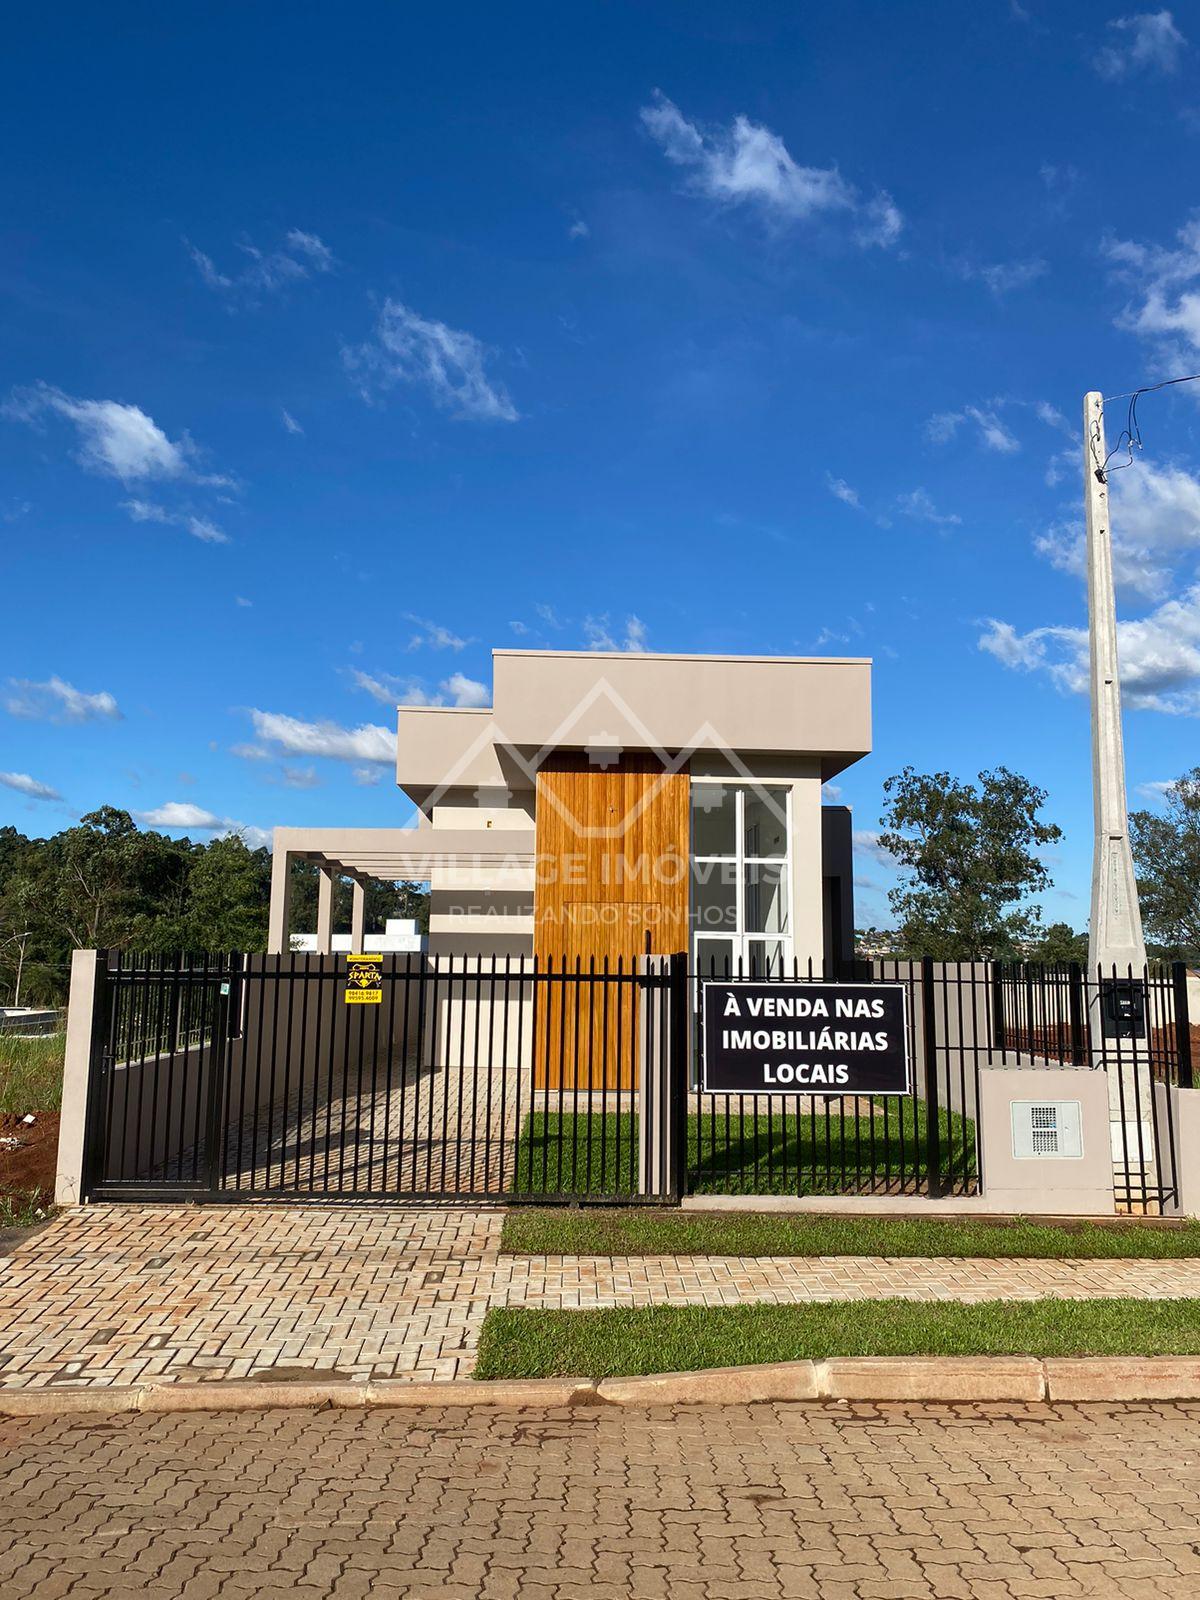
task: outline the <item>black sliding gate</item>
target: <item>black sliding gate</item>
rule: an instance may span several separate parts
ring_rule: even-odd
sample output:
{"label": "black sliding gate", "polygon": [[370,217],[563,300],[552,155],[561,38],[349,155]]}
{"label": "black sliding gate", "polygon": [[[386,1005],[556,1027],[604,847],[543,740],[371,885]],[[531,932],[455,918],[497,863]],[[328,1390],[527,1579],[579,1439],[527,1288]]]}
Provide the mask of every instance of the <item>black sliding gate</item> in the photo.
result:
{"label": "black sliding gate", "polygon": [[[544,964],[528,958],[434,957],[419,953],[381,957],[378,1003],[348,1003],[345,956],[104,957],[98,966],[83,1182],[88,1199],[677,1203],[685,1194],[973,1194],[980,1187],[977,1116],[980,1065],[1103,1065],[1124,1065],[1132,1046],[1092,1040],[1100,989],[1072,970],[924,962],[860,963],[831,972],[793,967],[785,980],[801,984],[824,978],[900,983],[904,990],[914,1074],[908,1095],[715,1094],[699,1089],[698,986],[706,976],[735,982],[750,975],[715,967],[696,971],[682,955],[602,968]],[[1118,1197],[1131,1211],[1161,1211],[1175,1193],[1168,1083],[1191,1084],[1190,1034],[1182,969],[1143,974],[1152,1085],[1136,1073],[1117,1079],[1130,1101],[1123,1160],[1116,1160]]]}

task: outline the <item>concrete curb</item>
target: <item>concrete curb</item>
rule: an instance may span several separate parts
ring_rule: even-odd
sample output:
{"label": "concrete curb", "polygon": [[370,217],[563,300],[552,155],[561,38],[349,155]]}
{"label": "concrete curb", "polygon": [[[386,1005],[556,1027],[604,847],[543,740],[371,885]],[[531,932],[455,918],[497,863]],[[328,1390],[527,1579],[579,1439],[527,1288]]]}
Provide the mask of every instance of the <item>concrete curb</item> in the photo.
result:
{"label": "concrete curb", "polygon": [[0,1389],[0,1417],[31,1417],[130,1412],[233,1411],[279,1408],[339,1408],[490,1407],[549,1409],[598,1404],[641,1408],[657,1405],[854,1401],[903,1403],[1200,1401],[1200,1357],[1100,1358],[965,1357],[955,1358],[899,1358],[836,1358],[619,1378],[424,1382],[393,1379],[364,1382],[252,1382],[159,1383],[105,1387]]}

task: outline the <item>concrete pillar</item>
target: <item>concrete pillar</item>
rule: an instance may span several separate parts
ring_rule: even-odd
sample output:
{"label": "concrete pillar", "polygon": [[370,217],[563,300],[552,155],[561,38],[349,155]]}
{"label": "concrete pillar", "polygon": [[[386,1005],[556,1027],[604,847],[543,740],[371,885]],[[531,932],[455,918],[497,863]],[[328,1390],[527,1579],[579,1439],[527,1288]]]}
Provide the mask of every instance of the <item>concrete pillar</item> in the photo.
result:
{"label": "concrete pillar", "polygon": [[364,946],[365,926],[365,889],[362,883],[355,878],[352,885],[351,938],[351,951],[361,952]]}
{"label": "concrete pillar", "polygon": [[1097,982],[1098,970],[1143,982],[1146,957],[1135,873],[1129,837],[1123,743],[1110,506],[1105,472],[1106,444],[1102,395],[1095,391],[1085,395],[1083,456],[1086,518],[1094,826],[1093,876],[1089,933],[1089,978],[1095,986],[1090,1011],[1094,1065],[1108,1069],[1113,1165],[1144,1166],[1150,1183],[1154,1146],[1150,1118],[1151,1090],[1148,1038],[1104,1039],[1102,996],[1105,982]]}
{"label": "concrete pillar", "polygon": [[291,868],[291,853],[277,847],[273,852],[272,863],[268,939],[268,952],[274,954],[287,953],[290,948]]}
{"label": "concrete pillar", "polygon": [[88,1090],[94,1029],[99,954],[93,950],[75,950],[72,956],[68,1008],[62,1099],[55,1180],[55,1203],[60,1206],[79,1204],[82,1196]]}
{"label": "concrete pillar", "polygon": [[316,952],[320,954],[332,954],[332,941],[335,900],[339,874],[335,866],[327,865],[320,867],[316,937]]}

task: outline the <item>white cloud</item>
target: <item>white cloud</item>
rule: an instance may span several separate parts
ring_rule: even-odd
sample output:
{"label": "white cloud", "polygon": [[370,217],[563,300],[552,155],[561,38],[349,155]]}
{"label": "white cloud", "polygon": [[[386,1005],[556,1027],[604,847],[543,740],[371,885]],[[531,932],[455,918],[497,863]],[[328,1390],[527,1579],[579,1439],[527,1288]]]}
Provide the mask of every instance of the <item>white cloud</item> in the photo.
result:
{"label": "white cloud", "polygon": [[862,509],[859,493],[843,479],[826,473],[826,486],[828,490],[834,497],[848,506],[857,509]]}
{"label": "white cloud", "polygon": [[568,228],[568,236],[571,240],[586,238],[590,235],[590,228],[587,222],[579,217],[575,217]]}
{"label": "white cloud", "polygon": [[259,745],[243,742],[230,747],[230,753],[240,759],[252,761],[267,761],[273,759],[270,751]]}
{"label": "white cloud", "polygon": [[608,612],[598,616],[586,616],[583,625],[587,647],[591,651],[643,653],[647,650],[647,626],[634,614],[626,618],[623,638],[615,638]]}
{"label": "white cloud", "polygon": [[281,775],[283,783],[289,787],[297,789],[310,789],[319,786],[321,781],[315,769],[311,766],[304,768],[291,767],[285,765],[282,769]]}
{"label": "white cloud", "polygon": [[230,537],[209,518],[186,512],[176,512],[158,503],[135,498],[120,503],[134,521],[139,523],[150,522],[165,525],[182,527],[193,537],[205,543],[226,544],[230,542]]}
{"label": "white cloud", "polygon": [[252,608],[254,602],[246,597],[237,594],[234,598],[236,606],[240,608]]}
{"label": "white cloud", "polygon": [[[1181,467],[1168,463],[1160,468],[1141,456],[1132,469],[1111,475],[1113,567],[1118,590],[1134,592],[1150,600],[1161,600],[1178,587],[1174,570],[1178,557],[1200,558],[1200,480]],[[1081,521],[1053,524],[1034,540],[1035,548],[1057,569],[1086,578],[1086,535]]]}
{"label": "white cloud", "polygon": [[271,845],[271,832],[228,817],[222,817],[207,809],[188,802],[169,801],[151,810],[134,813],[138,820],[150,827],[211,833],[223,837],[233,835],[240,836],[249,848],[253,849]]}
{"label": "white cloud", "polygon": [[0,785],[15,791],[35,800],[50,801],[62,800],[61,794],[56,790],[25,773],[0,771]]}
{"label": "white cloud", "polygon": [[1104,251],[1118,277],[1128,282],[1134,289],[1134,298],[1115,319],[1117,326],[1141,335],[1170,350],[1181,340],[1194,352],[1200,349],[1200,214],[1195,211],[1177,232],[1174,249],[1111,238],[1105,241]]}
{"label": "white cloud", "polygon": [[79,690],[54,674],[47,681],[9,679],[10,692],[4,703],[10,714],[27,719],[76,724],[99,720],[121,720],[121,713],[114,697],[106,691],[90,693]]}
{"label": "white cloud", "polygon": [[383,774],[379,768],[363,767],[353,768],[352,776],[355,783],[360,786],[372,787],[380,784]]}
{"label": "white cloud", "polygon": [[[1200,587],[1197,583],[1177,598],[1166,601],[1146,617],[1118,623],[1118,649],[1124,702],[1131,708],[1153,710],[1172,715],[1200,716]],[[1012,670],[1044,672],[1061,691],[1085,695],[1089,690],[1089,660],[1088,633],[1085,627],[1042,626],[1020,634],[1012,625],[997,619],[988,619],[978,645]]]}
{"label": "white cloud", "polygon": [[29,388],[15,391],[3,412],[16,419],[35,423],[46,411],[62,416],[76,427],[79,444],[78,462],[87,470],[118,478],[125,483],[149,480],[179,479],[193,476],[194,447],[186,436],[174,441],[138,406],[114,400],[83,400],[44,383]]}
{"label": "white cloud", "polygon": [[443,680],[433,692],[420,677],[398,677],[385,673],[369,674],[358,669],[349,669],[354,686],[367,693],[380,703],[394,708],[398,706],[485,706],[490,704],[490,693],[485,685],[458,672]]}
{"label": "white cloud", "polygon": [[959,514],[939,512],[928,492],[922,486],[897,497],[896,508],[900,515],[916,521],[929,523],[938,526],[952,526],[961,525],[962,519]]}
{"label": "white cloud", "polygon": [[1111,20],[1107,26],[1117,36],[1093,56],[1092,64],[1103,78],[1113,81],[1139,71],[1171,74],[1177,70],[1187,41],[1175,23],[1171,12],[1165,9],[1154,13],[1135,14]]}
{"label": "white cloud", "polygon": [[1049,270],[1047,261],[1038,258],[981,265],[975,274],[995,296],[1000,297],[1015,290],[1026,287],[1040,278]]}
{"label": "white cloud", "polygon": [[462,650],[472,640],[457,635],[452,630],[437,622],[409,613],[404,613],[404,620],[413,623],[419,631],[413,634],[408,645],[409,650],[424,648]]}
{"label": "white cloud", "polygon": [[1155,804],[1161,804],[1174,793],[1178,785],[1178,780],[1158,780],[1141,783],[1137,785],[1137,793],[1143,798]]}
{"label": "white cloud", "polygon": [[366,399],[399,383],[425,388],[436,405],[458,420],[515,422],[520,417],[503,383],[489,378],[486,369],[488,349],[469,332],[450,328],[447,324],[423,317],[400,302],[388,298],[381,309],[373,338],[360,346],[343,350],[344,365],[357,377],[360,391]]}
{"label": "white cloud", "polygon": [[854,830],[852,834],[852,842],[855,853],[873,860],[883,866],[895,866],[894,857],[880,844],[880,833],[872,830]]}
{"label": "white cloud", "polygon": [[488,707],[491,702],[490,692],[484,683],[471,679],[460,672],[455,672],[440,684],[440,692],[448,698],[455,707]]}
{"label": "white cloud", "polygon": [[374,762],[389,764],[395,761],[395,731],[378,725],[364,724],[350,730],[331,721],[307,722],[289,715],[252,708],[250,714],[256,736],[269,745],[275,745],[289,754],[307,757],[322,757],[358,762]]}
{"label": "white cloud", "polygon": [[961,411],[937,413],[928,419],[924,429],[927,439],[934,444],[944,444],[955,438],[961,426],[968,422],[974,424],[979,442],[986,448],[1002,454],[1014,453],[1020,449],[1019,442],[1003,423],[995,409],[986,409],[973,405],[967,405]]}
{"label": "white cloud", "polygon": [[139,820],[153,827],[190,828],[204,831],[214,830],[223,826],[223,820],[212,812],[192,803],[171,801],[151,810],[136,813]]}
{"label": "white cloud", "polygon": [[286,409],[281,408],[281,418],[285,429],[289,434],[298,435],[303,435],[304,429]]}
{"label": "white cloud", "polygon": [[657,91],[651,103],[640,110],[641,122],[671,163],[688,170],[693,191],[718,203],[753,206],[774,219],[801,221],[822,213],[843,212],[857,217],[859,243],[887,247],[898,241],[904,219],[889,195],[883,192],[866,201],[835,167],[814,167],[797,164],[779,135],[739,114],[729,127],[705,129],[686,118],[672,101]]}
{"label": "white cloud", "polygon": [[237,247],[248,259],[248,264],[239,272],[222,272],[210,256],[185,239],[185,245],[204,283],[214,291],[230,296],[240,296],[252,300],[261,294],[279,292],[314,275],[331,272],[337,264],[332,252],[317,235],[292,228],[286,235],[284,247],[265,252],[247,240],[238,241]]}

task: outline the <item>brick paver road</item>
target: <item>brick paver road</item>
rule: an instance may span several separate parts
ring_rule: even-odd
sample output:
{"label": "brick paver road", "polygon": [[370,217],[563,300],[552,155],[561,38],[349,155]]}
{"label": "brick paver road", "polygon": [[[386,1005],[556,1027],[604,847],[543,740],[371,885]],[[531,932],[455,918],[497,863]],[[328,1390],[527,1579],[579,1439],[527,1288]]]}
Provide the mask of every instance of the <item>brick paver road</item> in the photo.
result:
{"label": "brick paver road", "polygon": [[1200,1594],[1200,1406],[900,1407],[787,1405],[710,1408],[425,1411],[210,1413],[0,1421],[0,1594],[7,1600],[275,1596],[338,1600],[600,1600],[670,1596],[672,1600],[891,1600],[1186,1596]]}

